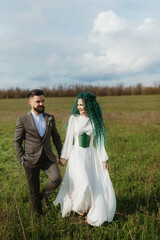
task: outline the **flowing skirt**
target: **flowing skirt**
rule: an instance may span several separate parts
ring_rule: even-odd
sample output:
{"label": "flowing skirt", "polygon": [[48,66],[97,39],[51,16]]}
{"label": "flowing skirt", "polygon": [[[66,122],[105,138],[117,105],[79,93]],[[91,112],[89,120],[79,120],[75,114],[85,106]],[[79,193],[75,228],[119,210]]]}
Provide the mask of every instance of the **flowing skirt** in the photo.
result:
{"label": "flowing skirt", "polygon": [[105,170],[102,163],[98,158],[95,147],[83,148],[79,146],[75,146],[72,151],[69,158],[64,177],[61,187],[54,203],[56,205],[60,202],[61,208],[62,217],[69,216],[71,211],[80,212],[88,212],[87,216],[87,220],[89,224],[94,226],[98,226],[102,225],[104,221],[112,222],[114,216],[116,208],[116,200],[114,190],[107,170]]}

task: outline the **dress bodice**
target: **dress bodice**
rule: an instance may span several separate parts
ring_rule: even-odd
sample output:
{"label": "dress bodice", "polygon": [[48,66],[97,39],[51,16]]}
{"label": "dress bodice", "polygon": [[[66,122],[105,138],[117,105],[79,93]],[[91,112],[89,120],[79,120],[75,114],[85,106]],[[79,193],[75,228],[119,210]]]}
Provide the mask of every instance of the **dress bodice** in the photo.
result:
{"label": "dress bodice", "polygon": [[[93,148],[94,144],[94,130],[91,123],[89,118],[87,117],[82,116],[78,115],[78,116],[71,115],[69,119],[69,120],[66,137],[65,140],[61,154],[61,158],[69,159],[69,157],[74,148],[76,148],[78,151],[78,148],[82,148],[81,147],[79,143],[79,136],[84,134],[84,133],[90,136],[90,142],[85,151],[91,149],[94,151],[96,150],[98,157],[99,160],[103,162],[107,161],[108,160],[108,156],[105,150],[104,143],[103,141],[100,146],[98,143],[98,147],[96,144],[96,148],[97,149]],[[73,138],[74,140],[74,145],[73,142]],[[82,149],[84,149],[83,146]]]}
{"label": "dress bodice", "polygon": [[78,145],[82,147],[89,147],[93,146],[94,135],[93,134],[93,128],[90,121],[88,117],[78,115],[75,120],[74,137],[74,144],[75,146]]}

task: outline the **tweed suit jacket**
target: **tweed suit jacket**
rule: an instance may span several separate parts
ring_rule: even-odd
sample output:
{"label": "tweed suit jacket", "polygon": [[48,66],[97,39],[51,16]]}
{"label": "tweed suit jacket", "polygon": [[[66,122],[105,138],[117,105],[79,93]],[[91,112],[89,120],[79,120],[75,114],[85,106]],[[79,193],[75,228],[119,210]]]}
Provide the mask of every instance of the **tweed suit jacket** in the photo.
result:
{"label": "tweed suit jacket", "polygon": [[59,158],[61,153],[62,147],[62,145],[60,137],[56,128],[54,117],[55,116],[45,113],[44,112],[44,116],[46,123],[46,130],[44,135],[42,139],[38,132],[31,112],[28,112],[28,113],[18,118],[17,121],[15,134],[14,141],[14,145],[20,164],[24,159],[24,166],[27,167],[31,167],[35,165],[38,161],[41,155],[43,148],[47,156],[52,162],[57,162],[56,157],[54,153],[52,152],[51,141],[51,136],[59,156]]}

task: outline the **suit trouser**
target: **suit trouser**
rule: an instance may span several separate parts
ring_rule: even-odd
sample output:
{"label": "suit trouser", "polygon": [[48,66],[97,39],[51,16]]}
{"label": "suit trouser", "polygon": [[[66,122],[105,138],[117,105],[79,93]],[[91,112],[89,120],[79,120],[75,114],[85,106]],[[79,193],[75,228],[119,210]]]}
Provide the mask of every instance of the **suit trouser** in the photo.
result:
{"label": "suit trouser", "polygon": [[42,196],[40,193],[40,169],[41,169],[46,173],[50,180],[42,191],[44,196],[49,197],[53,192],[60,184],[62,180],[62,177],[57,163],[51,162],[43,151],[41,156],[39,160],[34,167],[26,167],[24,166],[26,176],[29,188],[32,205],[33,208],[36,213],[41,214],[42,212],[42,206],[41,204]]}

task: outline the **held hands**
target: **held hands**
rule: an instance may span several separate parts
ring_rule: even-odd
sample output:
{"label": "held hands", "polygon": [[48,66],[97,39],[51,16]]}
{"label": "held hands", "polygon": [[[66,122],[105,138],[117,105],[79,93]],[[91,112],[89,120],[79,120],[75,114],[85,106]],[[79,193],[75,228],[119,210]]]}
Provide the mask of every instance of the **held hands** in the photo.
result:
{"label": "held hands", "polygon": [[[67,159],[61,158],[60,157],[59,163],[61,166],[65,166],[65,165],[67,161]],[[106,170],[108,170],[108,166],[107,162],[102,162],[103,165]]]}
{"label": "held hands", "polygon": [[67,159],[61,158],[59,159],[59,163],[61,166],[65,166]]}
{"label": "held hands", "polygon": [[102,162],[103,166],[104,166],[105,170],[108,170],[108,166],[107,162]]}

